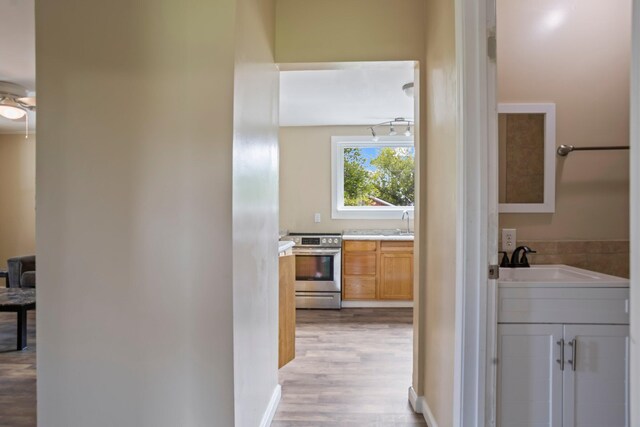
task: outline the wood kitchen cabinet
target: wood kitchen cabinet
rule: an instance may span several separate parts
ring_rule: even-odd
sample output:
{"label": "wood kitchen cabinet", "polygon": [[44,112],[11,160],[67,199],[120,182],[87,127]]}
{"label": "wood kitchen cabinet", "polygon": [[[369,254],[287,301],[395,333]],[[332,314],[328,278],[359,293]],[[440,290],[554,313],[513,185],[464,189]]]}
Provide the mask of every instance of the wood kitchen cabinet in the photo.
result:
{"label": "wood kitchen cabinet", "polygon": [[413,300],[413,241],[358,241],[344,241],[343,248],[343,300]]}
{"label": "wood kitchen cabinet", "polygon": [[279,348],[278,367],[280,368],[295,358],[295,333],[296,319],[295,296],[295,255],[279,256]]}

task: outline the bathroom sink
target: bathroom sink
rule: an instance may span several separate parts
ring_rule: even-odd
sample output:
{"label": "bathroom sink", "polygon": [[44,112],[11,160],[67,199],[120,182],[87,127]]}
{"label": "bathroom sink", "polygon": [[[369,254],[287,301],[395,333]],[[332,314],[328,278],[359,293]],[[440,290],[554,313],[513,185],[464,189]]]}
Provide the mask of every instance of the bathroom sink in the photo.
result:
{"label": "bathroom sink", "polygon": [[565,265],[534,265],[528,268],[500,268],[500,277],[498,281],[501,285],[508,284],[526,284],[549,285],[558,285],[615,286],[627,284],[629,280]]}

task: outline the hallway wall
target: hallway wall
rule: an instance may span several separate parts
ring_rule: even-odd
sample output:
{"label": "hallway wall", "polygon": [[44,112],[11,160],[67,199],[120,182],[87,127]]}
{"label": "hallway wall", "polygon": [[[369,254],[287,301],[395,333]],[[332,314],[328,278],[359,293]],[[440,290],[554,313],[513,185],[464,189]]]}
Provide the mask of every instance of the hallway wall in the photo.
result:
{"label": "hallway wall", "polygon": [[236,27],[236,2],[195,0],[85,1],[36,2],[38,115],[37,179],[38,199],[37,236],[38,282],[47,284],[38,288],[38,422],[47,427],[88,426],[168,426],[234,425],[234,392],[232,258],[232,197],[233,99]]}
{"label": "hallway wall", "polygon": [[[35,135],[30,135],[29,139],[25,139],[24,134],[0,134],[0,158],[2,162],[0,169],[0,194],[2,194],[2,208],[0,212],[0,269],[6,269],[6,260],[10,257],[35,253],[35,154],[36,146]],[[4,286],[4,283],[0,282],[0,286]]]}

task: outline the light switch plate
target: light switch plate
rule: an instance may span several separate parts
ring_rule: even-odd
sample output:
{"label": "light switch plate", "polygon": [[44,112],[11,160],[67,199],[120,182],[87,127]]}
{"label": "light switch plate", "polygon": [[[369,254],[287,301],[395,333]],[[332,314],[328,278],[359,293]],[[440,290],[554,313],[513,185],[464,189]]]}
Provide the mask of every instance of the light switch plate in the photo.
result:
{"label": "light switch plate", "polygon": [[507,252],[511,252],[515,249],[517,241],[516,238],[516,229],[502,229],[502,250]]}
{"label": "light switch plate", "polygon": [[316,223],[320,223],[321,221],[321,214],[319,213],[315,213],[314,216],[314,222]]}

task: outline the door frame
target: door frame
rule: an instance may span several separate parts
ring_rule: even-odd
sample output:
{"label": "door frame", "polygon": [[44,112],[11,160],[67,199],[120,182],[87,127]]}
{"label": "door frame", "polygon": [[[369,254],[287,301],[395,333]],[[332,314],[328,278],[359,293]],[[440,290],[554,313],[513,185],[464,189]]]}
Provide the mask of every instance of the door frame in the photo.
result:
{"label": "door frame", "polygon": [[[631,260],[638,260],[637,254],[640,253],[640,120],[640,0],[633,0],[632,23],[632,44],[630,100],[630,186],[630,246]],[[640,400],[640,262],[631,262],[630,281],[630,402]],[[630,405],[630,425],[640,425],[640,405]]]}
{"label": "door frame", "polygon": [[[460,190],[458,230],[459,247],[458,278],[456,285],[456,340],[454,386],[454,426],[495,426],[495,366],[490,355],[495,352],[497,324],[495,320],[495,282],[487,279],[487,265],[497,263],[497,234],[498,228],[496,171],[492,171],[489,163],[497,138],[493,141],[497,117],[496,106],[495,64],[488,57],[491,42],[490,37],[495,34],[495,0],[455,0],[456,51],[458,67],[459,91],[458,95],[460,132],[458,138],[459,149]],[[640,141],[640,0],[632,0],[632,23],[630,139],[630,245],[632,260],[640,251]],[[636,400],[640,393],[640,263],[631,263],[630,284],[630,401]],[[640,405],[631,405],[631,425],[640,425]]]}
{"label": "door frame", "polygon": [[459,194],[458,207],[456,309],[453,414],[455,426],[485,426],[487,415],[487,391],[495,390],[495,377],[492,373],[489,357],[497,343],[497,325],[490,309],[497,281],[488,279],[488,265],[497,263],[498,189],[497,170],[492,169],[490,159],[493,154],[497,155],[497,148],[491,144],[493,135],[497,135],[497,116],[495,62],[489,59],[491,37],[495,32],[495,0],[455,0],[455,20],[458,91],[458,116],[459,120],[458,145]]}

